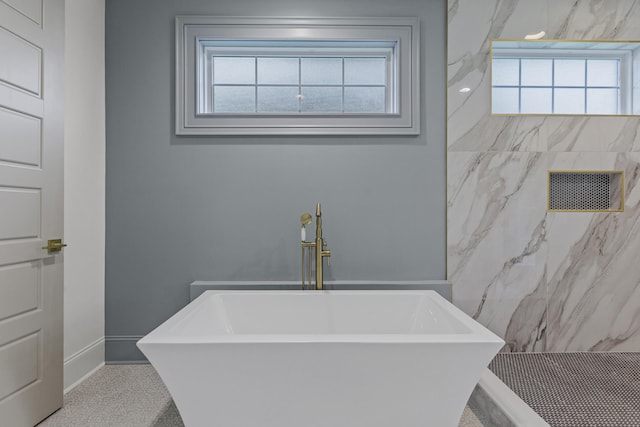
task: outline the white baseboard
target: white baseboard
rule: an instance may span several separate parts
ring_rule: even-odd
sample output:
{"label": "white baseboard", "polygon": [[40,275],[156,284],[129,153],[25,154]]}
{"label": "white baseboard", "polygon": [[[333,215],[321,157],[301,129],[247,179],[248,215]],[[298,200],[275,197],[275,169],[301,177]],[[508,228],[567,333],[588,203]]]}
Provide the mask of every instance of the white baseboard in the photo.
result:
{"label": "white baseboard", "polygon": [[105,339],[102,337],[64,360],[64,392],[65,394],[79,384],[105,364]]}

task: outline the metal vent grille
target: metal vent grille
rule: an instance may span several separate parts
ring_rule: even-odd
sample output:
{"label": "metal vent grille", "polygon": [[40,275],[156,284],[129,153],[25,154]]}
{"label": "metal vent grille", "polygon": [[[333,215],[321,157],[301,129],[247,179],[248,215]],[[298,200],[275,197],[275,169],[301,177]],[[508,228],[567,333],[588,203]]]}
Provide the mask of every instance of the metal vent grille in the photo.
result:
{"label": "metal vent grille", "polygon": [[552,172],[549,176],[549,210],[558,210],[593,211],[607,210],[611,210],[611,174],[607,172],[602,173],[598,172]]}

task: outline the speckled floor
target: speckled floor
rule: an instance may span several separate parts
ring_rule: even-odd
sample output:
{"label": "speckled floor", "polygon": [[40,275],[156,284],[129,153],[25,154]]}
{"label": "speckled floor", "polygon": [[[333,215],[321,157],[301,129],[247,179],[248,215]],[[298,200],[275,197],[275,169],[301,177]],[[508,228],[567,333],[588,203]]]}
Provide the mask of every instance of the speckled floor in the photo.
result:
{"label": "speckled floor", "polygon": [[38,425],[38,427],[152,427],[179,427],[183,424],[166,388],[151,365],[106,365],[65,395],[63,407]]}
{"label": "speckled floor", "polygon": [[[38,427],[181,427],[183,423],[168,392],[152,366],[148,365],[106,365],[64,396],[64,407],[39,424]],[[469,408],[465,408],[459,427],[483,427],[483,425]]]}
{"label": "speckled floor", "polygon": [[553,427],[640,427],[640,352],[601,353],[591,352],[587,353],[499,353],[488,367],[526,403]]}

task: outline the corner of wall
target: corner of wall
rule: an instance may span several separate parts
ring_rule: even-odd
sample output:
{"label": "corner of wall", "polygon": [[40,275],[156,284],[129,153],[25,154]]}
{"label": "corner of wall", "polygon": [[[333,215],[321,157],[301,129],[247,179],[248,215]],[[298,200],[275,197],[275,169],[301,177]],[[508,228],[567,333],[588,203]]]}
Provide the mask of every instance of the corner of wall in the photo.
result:
{"label": "corner of wall", "polygon": [[105,248],[105,150],[106,146],[105,119],[105,34],[104,30],[105,12],[105,0],[65,0],[65,88],[64,185],[65,240],[69,245],[64,254],[64,387],[66,392],[104,364],[104,324]]}
{"label": "corner of wall", "polygon": [[86,379],[105,364],[105,341],[103,336],[78,352],[68,357],[65,357],[64,364],[64,392],[65,394]]}

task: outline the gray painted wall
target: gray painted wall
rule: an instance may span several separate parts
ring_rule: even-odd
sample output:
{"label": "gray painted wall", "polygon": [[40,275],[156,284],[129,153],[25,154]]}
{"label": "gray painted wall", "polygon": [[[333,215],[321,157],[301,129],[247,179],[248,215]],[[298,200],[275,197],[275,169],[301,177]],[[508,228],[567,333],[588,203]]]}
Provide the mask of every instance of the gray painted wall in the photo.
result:
{"label": "gray painted wall", "polygon": [[[134,345],[136,339],[153,329],[189,301],[189,282],[196,280],[297,280],[300,274],[299,219],[301,212],[313,212],[316,202],[322,202],[324,234],[332,251],[331,265],[326,271],[327,280],[446,280],[446,197],[445,193],[446,59],[446,0],[180,0],[106,0],[107,190],[106,283],[106,329],[107,361],[116,362],[138,358]],[[248,16],[416,16],[421,20],[422,135],[407,137],[176,137],[174,126],[174,17],[178,14]]]}

